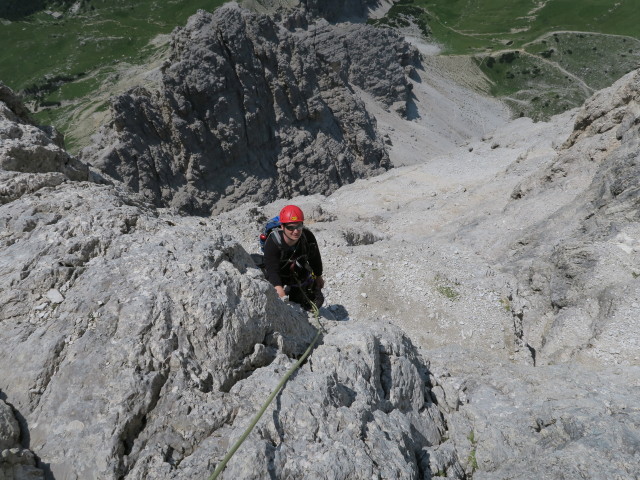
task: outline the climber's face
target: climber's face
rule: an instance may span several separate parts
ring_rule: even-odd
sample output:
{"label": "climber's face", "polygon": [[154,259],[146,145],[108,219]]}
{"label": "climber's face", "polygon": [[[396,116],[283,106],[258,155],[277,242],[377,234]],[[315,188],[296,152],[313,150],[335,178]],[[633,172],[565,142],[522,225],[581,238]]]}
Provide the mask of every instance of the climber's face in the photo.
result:
{"label": "climber's face", "polygon": [[302,221],[298,223],[289,223],[283,225],[284,235],[287,238],[292,242],[291,244],[297,243],[302,233],[303,225]]}

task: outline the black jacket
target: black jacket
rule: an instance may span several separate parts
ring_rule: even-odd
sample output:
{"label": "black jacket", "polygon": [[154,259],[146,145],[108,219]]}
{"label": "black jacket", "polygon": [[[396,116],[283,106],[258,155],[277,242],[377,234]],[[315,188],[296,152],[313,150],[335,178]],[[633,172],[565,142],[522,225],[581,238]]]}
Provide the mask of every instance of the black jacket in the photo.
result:
{"label": "black jacket", "polygon": [[[289,246],[285,243],[282,230],[273,230],[266,241],[264,248],[264,261],[267,280],[275,286],[295,285],[307,279],[310,272],[306,267],[310,267],[311,271],[317,276],[321,276],[323,271],[322,261],[316,238],[308,229],[304,228],[298,242],[294,246]],[[274,240],[273,235],[278,235],[280,239],[280,245]]]}

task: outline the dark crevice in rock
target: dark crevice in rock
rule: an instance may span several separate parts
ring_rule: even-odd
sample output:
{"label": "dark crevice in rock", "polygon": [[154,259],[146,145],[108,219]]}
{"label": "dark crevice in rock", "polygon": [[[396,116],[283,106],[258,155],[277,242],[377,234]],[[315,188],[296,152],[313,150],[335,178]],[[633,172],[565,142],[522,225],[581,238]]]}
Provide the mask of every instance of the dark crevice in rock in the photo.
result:
{"label": "dark crevice in rock", "polygon": [[368,425],[374,421],[374,417],[371,411],[367,411],[363,413],[360,428],[359,438],[363,441],[363,443],[367,448],[370,444],[366,441],[369,436],[368,434],[369,430]]}
{"label": "dark crevice in rock", "polygon": [[536,352],[535,348],[530,345],[527,342],[525,345],[526,347],[529,351],[532,361],[533,366],[536,366]]}
{"label": "dark crevice in rock", "polygon": [[515,352],[525,348],[532,366],[536,366],[536,349],[526,341],[524,337],[525,309],[521,308],[518,309],[514,308],[514,298],[512,294],[509,294],[505,300],[506,305],[512,316],[513,345]]}
{"label": "dark crevice in rock", "polygon": [[[278,434],[278,441],[276,442],[272,440],[272,444],[277,448],[284,443],[285,439],[285,432],[280,420],[281,412],[282,408],[282,404],[281,404],[283,388],[276,396],[276,407],[273,412],[272,418],[273,418],[274,425]],[[270,457],[270,463],[272,463],[274,459]]]}
{"label": "dark crevice in rock", "polygon": [[279,445],[270,444],[266,446],[267,470],[268,475],[270,480],[277,480],[278,478],[276,471],[275,459],[276,453],[279,449]]}
{"label": "dark crevice in rock", "polygon": [[[243,81],[238,75],[237,66],[235,62],[234,55],[225,40],[222,30],[217,29],[217,34],[218,40],[226,55],[226,58],[230,65],[230,71],[233,72],[234,78],[234,84],[238,86],[235,91],[237,99],[237,105],[242,109],[239,116],[242,118],[243,124],[244,141],[246,145],[250,145],[249,133],[246,121],[246,117],[247,113],[245,109],[245,104],[243,96]],[[263,66],[263,71],[267,70]]]}
{"label": "dark crevice in rock", "polygon": [[138,452],[143,449],[135,443],[146,427],[148,415],[152,412],[160,400],[162,389],[169,378],[167,372],[155,372],[156,374],[150,383],[149,388],[150,393],[149,398],[149,402],[146,406],[140,404],[139,411],[128,419],[123,426],[119,435],[120,449],[118,456],[120,474],[119,478],[125,478],[128,473],[134,466],[138,458],[133,457],[129,457],[134,449]]}
{"label": "dark crevice in rock", "polygon": [[163,457],[163,461],[169,464],[173,467],[178,467],[182,460],[181,455],[175,450],[170,446],[166,446],[166,450],[164,452]]}
{"label": "dark crevice in rock", "polygon": [[30,409],[33,411],[38,405],[43,394],[46,390],[57,372],[60,365],[64,360],[65,356],[64,352],[67,345],[65,338],[60,338],[56,344],[49,359],[49,361],[45,368],[37,378],[36,383],[29,391],[29,395]]}
{"label": "dark crevice in rock", "polygon": [[259,368],[269,365],[275,358],[277,354],[277,349],[270,347],[266,347],[261,344],[256,344],[256,349],[252,355],[245,356],[241,363],[241,365],[231,370],[226,379],[220,387],[220,390],[227,394],[236,383],[249,377]]}
{"label": "dark crevice in rock", "polygon": [[121,440],[123,447],[123,455],[127,456],[131,454],[136,439],[146,426],[147,422],[147,414],[137,414],[127,422],[123,428],[123,431],[121,435]]}
{"label": "dark crevice in rock", "polygon": [[209,333],[212,337],[219,333],[222,329],[224,325],[224,321],[225,315],[223,311],[220,311],[216,317],[212,319],[211,323],[207,333]]}
{"label": "dark crevice in rock", "polygon": [[383,410],[387,413],[392,409],[389,403],[390,397],[390,393],[393,383],[390,356],[386,352],[380,351],[379,357],[380,365],[380,384],[382,389],[384,404]]}

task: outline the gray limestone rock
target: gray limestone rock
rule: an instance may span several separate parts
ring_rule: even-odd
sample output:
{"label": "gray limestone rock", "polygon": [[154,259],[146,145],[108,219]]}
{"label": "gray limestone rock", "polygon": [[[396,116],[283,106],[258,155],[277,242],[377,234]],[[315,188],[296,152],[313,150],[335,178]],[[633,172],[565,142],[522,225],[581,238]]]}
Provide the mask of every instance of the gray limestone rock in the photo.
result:
{"label": "gray limestone rock", "polygon": [[640,289],[637,279],[640,274],[640,243],[637,238],[640,227],[639,189],[640,163],[640,70],[628,74],[610,87],[595,94],[577,114],[573,132],[558,152],[557,158],[549,167],[524,181],[512,195],[512,203],[526,201],[539,202],[546,198],[568,198],[567,203],[551,215],[529,229],[513,248],[517,254],[508,269],[514,270],[522,282],[517,296],[524,333],[523,341],[537,351],[537,360],[544,363],[569,360],[573,357],[635,364],[638,356],[635,340],[640,334],[636,319],[640,313]]}
{"label": "gray limestone rock", "polygon": [[[306,30],[299,33],[301,40],[313,51],[321,66],[326,70],[336,70],[345,83],[358,87],[371,95],[388,108],[396,103],[405,116],[407,103],[411,100],[412,85],[407,78],[415,76],[415,67],[420,61],[420,55],[417,49],[406,42],[396,30],[376,28],[369,25],[344,23],[333,25],[323,22],[318,22]],[[329,99],[334,95],[324,95]]]}
{"label": "gray limestone rock", "polygon": [[12,409],[4,401],[0,400],[0,451],[13,447],[18,444],[20,435],[20,429],[17,421],[14,416]]}
{"label": "gray limestone rock", "polygon": [[69,179],[62,173],[57,173],[37,174],[14,172],[0,170],[0,204],[4,204],[18,199],[28,193],[35,192],[45,187],[54,187],[63,183]]}
{"label": "gray limestone rock", "polygon": [[[475,479],[546,479],[607,478],[630,479],[637,478],[637,466],[640,459],[640,412],[635,399],[640,388],[640,371],[637,367],[598,369],[575,365],[558,365],[537,367],[498,363],[492,358],[470,361],[468,353],[456,348],[449,348],[428,354],[435,368],[449,367],[453,376],[464,370],[470,378],[460,387],[465,399],[455,412],[446,415],[449,441],[437,449],[442,449],[447,445],[454,449],[467,475]],[[441,382],[452,383],[448,378],[440,378]]]}
{"label": "gray limestone rock", "polygon": [[[23,419],[31,448],[55,478],[206,478],[285,371],[306,348],[315,332],[304,312],[280,301],[246,252],[222,232],[220,222],[174,216],[157,211],[122,189],[82,181],[44,188],[0,207],[0,359],[0,388]],[[373,325],[369,328],[341,326],[327,333],[302,370],[290,380],[239,457],[230,464],[226,478],[269,477],[271,471],[289,478],[308,478],[308,472],[335,471],[336,478],[370,478],[372,474],[412,479],[429,469],[426,449],[439,444],[445,425],[437,407],[430,399],[427,368],[408,339],[395,328]]]}
{"label": "gray limestone rock", "polygon": [[155,204],[174,207],[186,213],[203,214],[228,210],[241,201],[251,200],[262,203],[299,194],[328,193],[359,178],[377,174],[390,167],[389,158],[374,121],[353,89],[357,86],[390,103],[407,100],[410,92],[404,71],[417,56],[396,34],[368,26],[357,26],[352,33],[347,27],[323,25],[316,28],[292,33],[266,16],[260,16],[230,4],[211,14],[202,11],[189,19],[188,24],[173,34],[171,57],[163,72],[163,90],[151,93],[139,87],[113,101],[114,122],[105,127],[93,146],[84,150],[82,158],[111,177],[142,193]]}
{"label": "gray limestone rock", "polygon": [[16,121],[20,121],[30,123],[34,123],[30,113],[21,100],[9,87],[0,81],[0,100],[4,105],[3,111],[4,115],[9,115],[11,120]]}
{"label": "gray limestone rock", "polygon": [[[267,410],[255,429],[228,464],[221,478],[310,478],[367,479],[378,476],[385,478],[427,478],[429,469],[427,449],[440,444],[445,425],[437,407],[430,399],[426,367],[407,338],[395,327],[373,324],[365,327],[345,324],[333,326],[313,353],[309,360],[291,379]],[[244,400],[235,417],[197,450],[180,462],[178,470],[184,478],[206,476],[206,463],[219,461],[244,431],[250,420],[294,360],[281,355],[275,361],[234,386],[229,394]],[[162,462],[163,447],[148,442],[131,474],[131,478],[170,478],[168,465]],[[150,430],[164,428],[167,421],[153,416]],[[168,431],[182,430],[182,419],[169,420]],[[458,463],[454,452],[449,452],[447,458],[450,463]]]}
{"label": "gray limestone rock", "polygon": [[[203,394],[225,391],[256,368],[270,362],[278,352],[299,354],[312,331],[308,323],[281,306],[247,254],[213,227],[196,219],[160,218],[141,203],[114,188],[86,183],[61,185],[0,207],[1,242],[0,279],[0,321],[3,325],[0,341],[0,387],[28,424],[31,446],[56,476],[75,475],[85,478],[120,475],[131,461],[127,459],[149,413],[157,403],[163,387]],[[230,412],[222,410],[213,417],[223,418]]]}
{"label": "gray limestone rock", "polygon": [[5,480],[40,480],[45,478],[45,472],[36,466],[36,460],[34,454],[30,450],[17,447],[0,451],[0,479]]}

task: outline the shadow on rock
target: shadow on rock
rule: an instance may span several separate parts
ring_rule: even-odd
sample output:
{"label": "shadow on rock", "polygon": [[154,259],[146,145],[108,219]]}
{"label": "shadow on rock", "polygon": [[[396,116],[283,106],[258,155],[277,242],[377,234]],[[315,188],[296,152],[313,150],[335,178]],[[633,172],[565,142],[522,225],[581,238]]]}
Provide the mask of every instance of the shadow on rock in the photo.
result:
{"label": "shadow on rock", "polygon": [[349,320],[349,313],[343,305],[337,304],[329,305],[325,307],[320,308],[320,316],[325,319],[337,321],[345,321]]}

